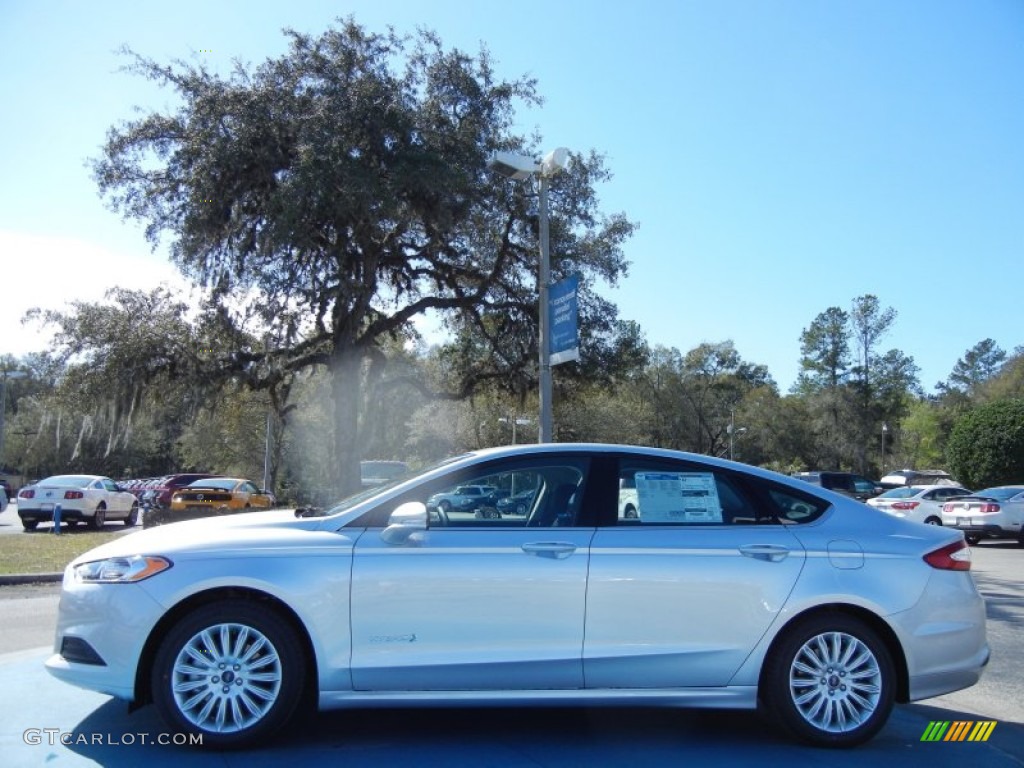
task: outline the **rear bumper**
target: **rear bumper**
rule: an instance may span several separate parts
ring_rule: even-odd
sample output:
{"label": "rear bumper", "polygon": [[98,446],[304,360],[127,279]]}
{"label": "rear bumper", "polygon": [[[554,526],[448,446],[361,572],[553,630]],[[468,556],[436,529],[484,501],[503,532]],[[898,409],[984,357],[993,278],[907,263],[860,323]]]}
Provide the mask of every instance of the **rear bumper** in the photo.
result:
{"label": "rear bumper", "polygon": [[1015,537],[1018,535],[1017,531],[995,524],[978,525],[974,524],[969,525],[963,524],[955,525],[949,526],[968,534],[977,535],[982,537],[1009,538]]}
{"label": "rear bumper", "polygon": [[965,665],[958,668],[911,677],[909,684],[909,701],[916,701],[960,690],[976,684],[980,679],[983,670],[990,660],[990,648],[987,644],[970,660]]}
{"label": "rear bumper", "polygon": [[[53,522],[54,518],[54,510],[24,508],[19,504],[18,511],[19,518],[24,522]],[[93,519],[93,514],[84,510],[75,508],[69,509],[61,508],[61,521],[72,521],[89,520]]]}

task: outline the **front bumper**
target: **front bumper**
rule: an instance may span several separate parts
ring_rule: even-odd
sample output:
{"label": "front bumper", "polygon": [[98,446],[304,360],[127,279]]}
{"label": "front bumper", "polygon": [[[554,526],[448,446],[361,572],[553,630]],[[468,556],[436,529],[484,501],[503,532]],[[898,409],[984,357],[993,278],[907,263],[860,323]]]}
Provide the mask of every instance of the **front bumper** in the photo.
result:
{"label": "front bumper", "polygon": [[[165,610],[138,584],[84,584],[74,580],[68,569],[65,573],[59,608],[53,655],[44,663],[48,672],[62,681],[129,701],[134,700],[137,665],[146,640]],[[82,661],[82,648],[87,648],[95,653],[95,658]],[[75,650],[66,657],[62,653],[70,648]]]}

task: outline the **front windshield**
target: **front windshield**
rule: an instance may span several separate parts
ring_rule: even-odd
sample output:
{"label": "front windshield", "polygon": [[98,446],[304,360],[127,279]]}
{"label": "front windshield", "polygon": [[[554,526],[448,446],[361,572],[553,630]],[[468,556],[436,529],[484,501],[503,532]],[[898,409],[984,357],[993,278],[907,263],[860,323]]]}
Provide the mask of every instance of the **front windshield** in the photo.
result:
{"label": "front windshield", "polygon": [[429,466],[420,471],[413,477],[402,477],[374,487],[362,490],[339,501],[329,508],[322,510],[307,509],[307,516],[311,514],[317,516],[329,516],[342,513],[374,497],[385,493],[401,485],[461,459],[469,454],[465,454],[457,456],[450,457]]}

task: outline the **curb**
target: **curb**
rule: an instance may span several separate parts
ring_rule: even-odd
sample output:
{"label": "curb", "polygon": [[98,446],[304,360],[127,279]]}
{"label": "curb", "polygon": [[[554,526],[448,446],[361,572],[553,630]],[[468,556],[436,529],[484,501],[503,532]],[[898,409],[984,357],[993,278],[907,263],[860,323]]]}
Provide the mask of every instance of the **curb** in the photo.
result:
{"label": "curb", "polygon": [[0,575],[0,586],[11,585],[20,585],[42,583],[60,583],[63,578],[63,573],[39,573],[35,574],[14,574]]}

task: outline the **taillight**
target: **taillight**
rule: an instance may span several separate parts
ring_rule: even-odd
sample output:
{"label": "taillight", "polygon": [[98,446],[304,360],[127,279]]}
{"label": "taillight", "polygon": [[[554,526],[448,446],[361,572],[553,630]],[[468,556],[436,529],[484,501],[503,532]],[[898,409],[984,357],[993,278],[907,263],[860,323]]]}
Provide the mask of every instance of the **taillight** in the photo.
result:
{"label": "taillight", "polygon": [[69,491],[71,490],[65,492],[64,497],[66,499],[81,499],[84,497],[84,493],[81,491]]}
{"label": "taillight", "polygon": [[34,490],[30,489],[24,489],[19,492],[18,497],[23,498],[29,499],[34,498]]}
{"label": "taillight", "polygon": [[934,568],[942,570],[951,570],[966,571],[971,569],[971,556],[970,549],[964,540],[960,540],[928,553],[923,557],[924,561]]}
{"label": "taillight", "polygon": [[1000,506],[995,503],[987,503],[982,505],[979,511],[982,513],[996,513],[1000,511]]}
{"label": "taillight", "polygon": [[919,506],[920,502],[914,501],[902,501],[900,502],[896,502],[891,505],[893,509],[902,510],[912,510]]}

